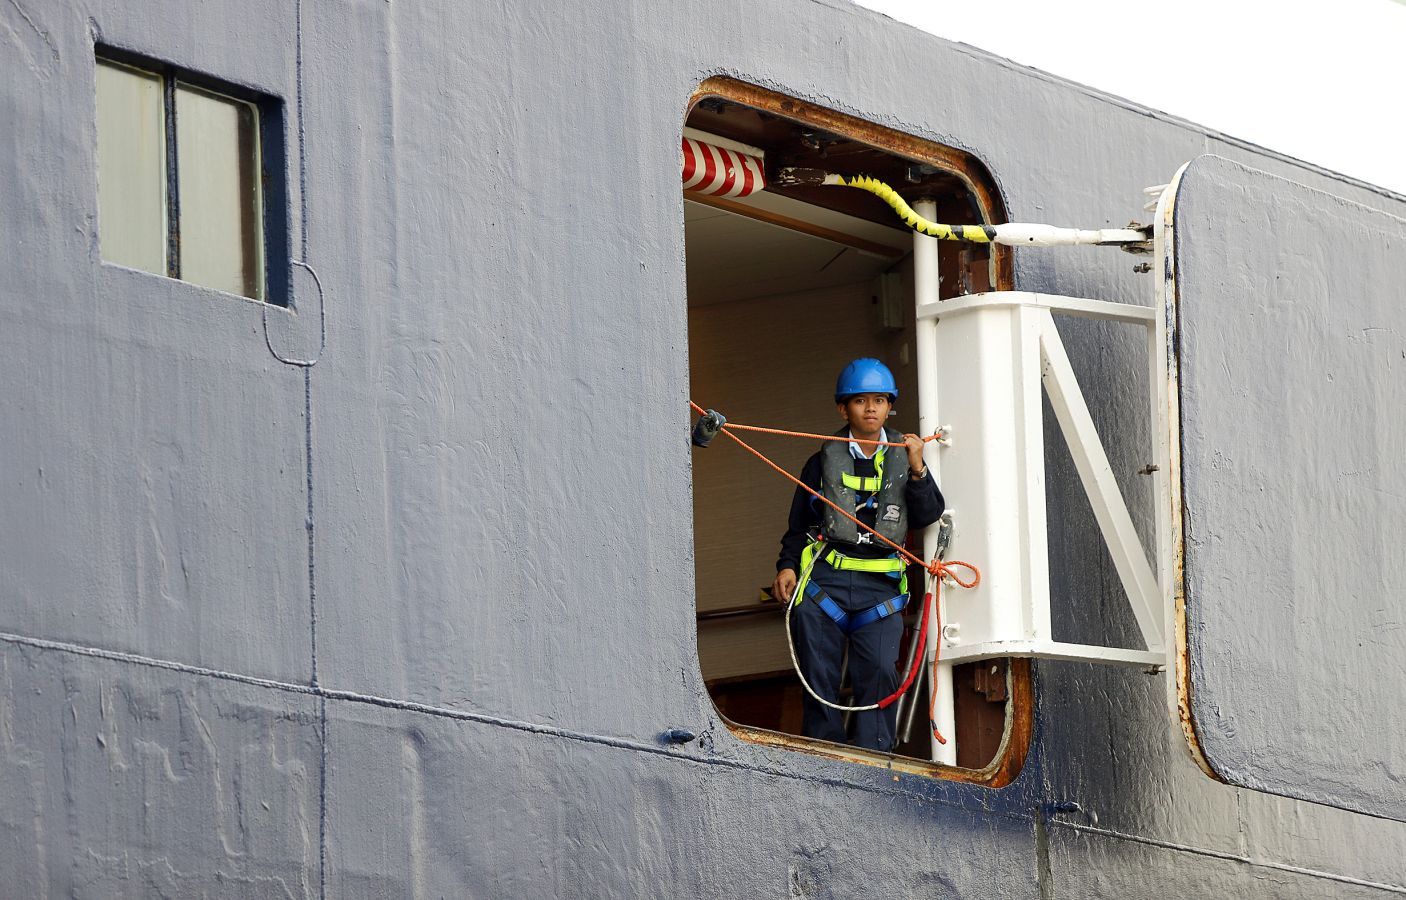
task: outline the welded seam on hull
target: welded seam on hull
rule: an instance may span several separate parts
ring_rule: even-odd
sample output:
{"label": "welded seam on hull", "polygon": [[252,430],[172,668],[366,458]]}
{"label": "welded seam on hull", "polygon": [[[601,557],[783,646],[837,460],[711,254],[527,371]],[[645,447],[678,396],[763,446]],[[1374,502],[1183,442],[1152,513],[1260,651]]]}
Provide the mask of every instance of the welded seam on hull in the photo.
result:
{"label": "welded seam on hull", "polygon": [[[313,453],[311,387],[311,367],[304,367],[305,409],[306,488],[307,504],[306,509],[311,667],[311,689],[316,692],[320,686],[317,653],[317,628],[318,616],[316,590],[314,502],[313,487]],[[319,727],[320,757],[319,790],[319,898],[326,899],[327,797],[327,785],[328,733],[325,696],[319,700]]]}
{"label": "welded seam on hull", "polygon": [[1056,820],[1049,821],[1048,825],[1174,851],[1237,862],[1247,865],[1375,889],[1397,894],[1406,894],[1406,886],[1360,879],[1336,873],[1267,860],[1256,859],[1247,855],[1192,846],[1169,841],[1070,822]]}
{"label": "welded seam on hull", "polygon": [[0,642],[144,666],[174,671],[286,692],[317,696],[318,690],[310,685],[268,679],[119,651],[91,647],[4,632],[0,632]]}
{"label": "welded seam on hull", "polygon": [[51,55],[54,62],[60,62],[60,54],[48,32],[40,27],[17,0],[10,0],[10,3],[36,35],[41,39]]}
{"label": "welded seam on hull", "polygon": [[297,109],[297,120],[299,167],[300,258],[306,260],[308,255],[309,240],[308,233],[308,212],[307,169],[304,111],[303,9],[302,0],[298,0],[295,13],[296,44],[295,49],[295,101]]}
{"label": "welded seam on hull", "polygon": [[310,630],[310,679],[312,687],[317,687],[319,683],[317,632],[318,620],[315,581],[315,537],[312,447],[312,414],[310,381],[311,369],[303,368],[304,375],[306,482],[306,498],[305,523],[307,543]]}
{"label": "welded seam on hull", "polygon": [[320,698],[324,701],[335,700],[505,728],[521,732],[645,753],[686,762],[723,767],[776,777],[944,806],[964,811],[1029,823],[1030,815],[987,809],[921,793],[827,776],[806,774],[725,757],[692,755],[654,744],[581,732],[540,724],[355,692],[262,678],[135,654],[1,632],[0,642],[69,654],[223,680],[267,689]]}
{"label": "welded seam on hull", "polygon": [[[317,616],[313,474],[313,433],[311,391],[311,366],[320,359],[326,344],[325,296],[315,271],[304,263],[318,287],[321,341],[317,355],[311,362],[303,366],[305,415],[306,513],[310,636],[310,682],[314,692],[319,686],[317,647]],[[297,0],[295,11],[295,93],[298,151],[300,260],[307,261],[310,241],[309,232],[305,107],[303,0]],[[327,789],[328,729],[325,697],[320,697],[318,706],[320,755],[319,764],[319,829],[318,838],[319,866],[319,898],[326,900],[327,874]]]}
{"label": "welded seam on hull", "polygon": [[327,847],[327,772],[329,751],[327,738],[328,734],[326,707],[326,697],[319,697],[320,772],[319,777],[319,896],[322,900],[326,899]]}

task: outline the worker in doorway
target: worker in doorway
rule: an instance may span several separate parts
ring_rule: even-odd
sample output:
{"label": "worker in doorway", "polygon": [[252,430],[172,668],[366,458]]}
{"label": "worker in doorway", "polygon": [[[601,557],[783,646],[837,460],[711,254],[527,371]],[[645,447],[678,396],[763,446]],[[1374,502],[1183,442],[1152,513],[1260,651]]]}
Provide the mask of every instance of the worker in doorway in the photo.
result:
{"label": "worker in doorway", "polygon": [[[797,661],[814,692],[837,703],[846,648],[854,706],[876,703],[896,690],[900,678],[897,668],[903,625],[905,562],[883,543],[798,487],[792,502],[772,591],[778,601],[792,600]],[[910,529],[923,529],[937,520],[944,511],[944,499],[922,460],[923,441],[915,434],[898,435],[884,427],[899,393],[892,372],[878,359],[860,358],[849,363],[838,377],[834,398],[845,427],[835,433],[851,442],[829,441],[805,463],[800,480],[889,539],[902,545]],[[805,736],[889,752],[894,746],[896,707],[854,713],[853,736],[847,735],[842,713],[806,695],[802,726]],[[903,442],[904,448],[862,445],[853,440]]]}

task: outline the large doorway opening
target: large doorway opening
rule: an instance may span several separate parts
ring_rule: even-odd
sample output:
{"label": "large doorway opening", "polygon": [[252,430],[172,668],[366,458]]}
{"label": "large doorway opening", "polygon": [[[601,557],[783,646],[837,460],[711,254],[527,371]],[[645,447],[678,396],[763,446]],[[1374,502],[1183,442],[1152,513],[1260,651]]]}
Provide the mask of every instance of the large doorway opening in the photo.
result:
{"label": "large doorway opening", "polygon": [[[899,432],[916,431],[918,393],[912,263],[913,234],[882,200],[862,191],[834,186],[775,186],[741,196],[718,196],[721,179],[708,174],[684,192],[691,397],[736,421],[827,434],[841,424],[832,397],[835,376],[850,359],[868,355],[886,361],[898,381],[899,397],[891,423]],[[784,630],[784,606],[768,596],[794,486],[727,441],[693,455],[698,647],[703,676],[718,710],[734,730],[748,739],[915,771],[932,771],[926,670],[900,708],[893,755],[801,738],[802,687],[794,672]],[[794,166],[878,177],[911,203],[924,198],[936,202],[938,222],[973,224],[1004,221],[991,180],[979,163],[964,153],[730,80],[714,78],[701,87],[687,117],[685,138],[762,157],[766,172]],[[957,667],[955,674],[957,769],[943,767],[942,774],[997,785],[1013,778],[1025,756],[1031,717],[1029,667],[1024,660],[996,660]],[[941,242],[941,298],[1009,287],[1009,260],[999,247]],[[757,435],[756,445],[793,474],[818,447],[813,441]],[[916,640],[920,603],[908,609],[899,664],[905,666]],[[918,600],[922,577],[913,578]],[[910,543],[921,553],[920,535]]]}

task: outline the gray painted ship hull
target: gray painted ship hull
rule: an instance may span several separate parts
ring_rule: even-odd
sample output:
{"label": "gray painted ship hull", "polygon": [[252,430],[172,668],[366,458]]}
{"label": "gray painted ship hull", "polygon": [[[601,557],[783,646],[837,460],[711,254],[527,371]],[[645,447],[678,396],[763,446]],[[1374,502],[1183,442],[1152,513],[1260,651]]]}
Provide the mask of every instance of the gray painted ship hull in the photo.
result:
{"label": "gray painted ship hull", "polygon": [[[683,236],[677,141],[690,94],[703,79],[720,73],[972,152],[993,171],[1011,220],[1114,226],[1138,215],[1142,190],[1207,150],[1402,216],[1402,200],[834,2],[654,4],[124,3],[17,0],[0,8],[0,247],[0,591],[0,868],[10,896],[1110,896],[1364,896],[1406,891],[1406,825],[1219,785],[1197,770],[1167,716],[1163,676],[1074,664],[1036,663],[1036,736],[1019,779],[997,790],[744,743],[719,721],[698,672],[693,610]],[[92,101],[94,40],[220,77],[284,99],[293,255],[295,313],[100,262]],[[1052,590],[1069,639],[1131,643],[1136,630],[1091,520],[1052,517]],[[1064,334],[1116,469],[1135,472],[1147,434],[1119,434],[1115,422],[1143,419],[1140,346],[1092,324]],[[1016,288],[1145,304],[1152,288],[1125,254],[1087,249],[1017,253]],[[1049,462],[1050,497],[1074,507],[1082,497],[1073,464],[1056,446]],[[675,725],[699,731],[697,743],[665,747],[657,735]],[[1130,475],[1122,486],[1135,509],[1148,507],[1147,487]]]}

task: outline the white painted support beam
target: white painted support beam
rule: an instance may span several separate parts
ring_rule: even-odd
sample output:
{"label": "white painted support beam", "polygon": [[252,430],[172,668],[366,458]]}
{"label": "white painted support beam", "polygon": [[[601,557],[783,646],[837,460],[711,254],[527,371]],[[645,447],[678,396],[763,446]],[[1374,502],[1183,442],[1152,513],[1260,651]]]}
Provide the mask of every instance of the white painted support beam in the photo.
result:
{"label": "white painted support beam", "polygon": [[1144,639],[1149,651],[1164,653],[1164,616],[1160,606],[1157,582],[1117,484],[1052,318],[1046,311],[1041,336],[1042,372],[1046,392],[1063,433]]}
{"label": "white painted support beam", "polygon": [[[1043,322],[1048,321],[1048,312],[1022,307],[1011,311],[1013,380],[1012,384],[1014,404],[1009,414],[1014,418],[1018,483],[1008,487],[1009,493],[996,489],[992,491],[993,501],[1015,505],[1016,518],[1024,532],[1018,540],[1023,585],[1023,623],[1030,635],[1047,636],[1054,634],[1051,616],[1048,529],[1045,468],[1046,444],[1041,377],[1043,366],[1041,351]],[[999,539],[1009,541],[1012,537],[1004,535]]]}
{"label": "white painted support beam", "polygon": [[1156,311],[1149,307],[1034,292],[1002,291],[967,295],[938,303],[918,302],[918,318],[955,314],[978,308],[1019,307],[1048,310],[1058,314],[1151,326],[1156,320]]}
{"label": "white painted support beam", "polygon": [[[1170,609],[1172,573],[1172,554],[1170,546],[1171,523],[1170,472],[1171,467],[1168,429],[1162,426],[1167,421],[1169,389],[1165,326],[1159,318],[1146,332],[1146,349],[1149,368],[1151,453],[1155,533],[1152,557],[1156,567],[1154,574],[1158,588],[1158,604],[1164,611]],[[1163,635],[1171,634],[1164,621]]]}
{"label": "white painted support beam", "polygon": [[1141,650],[1070,643],[1045,639],[1031,640],[993,641],[945,651],[955,664],[993,658],[1010,657],[1045,659],[1141,667],[1166,665],[1167,661],[1165,653],[1159,650]]}
{"label": "white painted support beam", "polygon": [[[924,316],[917,321],[915,339],[918,376],[918,403],[919,433],[930,434],[940,429],[939,404],[941,385],[938,378],[936,319]],[[931,739],[931,759],[942,764],[956,765],[955,705],[951,663],[940,662],[931,668],[929,688],[935,698],[934,717],[939,730],[948,741],[945,745]],[[938,239],[915,232],[913,238],[915,301],[918,308],[938,306],[940,295]],[[924,448],[924,459],[933,477],[941,484],[940,455],[930,441]],[[936,552],[939,526],[934,524],[923,531],[924,560],[930,560]],[[929,200],[918,200],[914,206],[919,215],[930,218],[936,215],[936,202]],[[929,633],[924,653],[931,660],[941,638],[934,627]]]}

